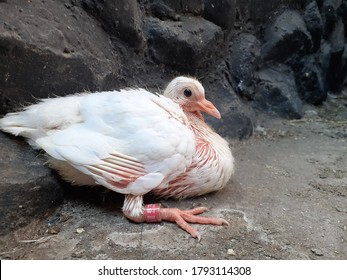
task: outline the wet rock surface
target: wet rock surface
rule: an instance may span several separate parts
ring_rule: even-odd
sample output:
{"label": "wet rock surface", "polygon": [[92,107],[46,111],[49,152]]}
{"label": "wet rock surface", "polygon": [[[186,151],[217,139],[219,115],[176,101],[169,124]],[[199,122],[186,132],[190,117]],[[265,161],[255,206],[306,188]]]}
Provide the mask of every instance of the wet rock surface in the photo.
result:
{"label": "wet rock surface", "polygon": [[[0,1],[0,116],[42,98],[67,95],[78,92],[115,89],[140,86],[158,92],[175,76],[183,74],[197,76],[205,86],[207,97],[213,101],[222,113],[222,121],[206,117],[208,122],[222,135],[231,140],[238,163],[236,177],[227,190],[218,194],[181,202],[167,202],[178,207],[189,208],[208,200],[213,215],[223,215],[234,225],[223,232],[224,228],[199,227],[207,239],[197,246],[196,242],[182,232],[185,253],[177,249],[166,255],[178,230],[174,225],[137,225],[129,222],[120,215],[123,196],[104,194],[102,189],[79,189],[63,193],[64,184],[44,164],[44,159],[22,140],[0,134],[1,258],[148,258],[157,254],[159,258],[244,258],[346,258],[344,232],[345,172],[342,158],[347,115],[343,89],[347,84],[346,1],[291,1],[233,0],[217,1],[213,0],[175,1],[165,0],[135,1],[63,0],[27,1]],[[291,238],[293,228],[289,221],[299,216],[300,236],[313,236],[305,240]],[[334,224],[332,233],[318,217],[318,212],[325,212],[327,221],[339,219],[341,225]],[[318,224],[325,237],[329,237],[330,246],[312,230],[300,229],[301,224],[306,222],[308,229]],[[305,204],[301,214],[285,219],[289,208],[298,209],[297,199]],[[273,131],[272,116],[293,120]],[[151,236],[156,233],[164,239],[159,245],[150,244]],[[258,214],[260,209],[272,217],[265,221]],[[299,139],[303,150],[297,155],[295,142]],[[292,155],[299,156],[298,161],[281,162]],[[258,115],[267,114],[264,128]],[[302,187],[299,183],[303,176],[307,179]],[[250,177],[250,167],[256,172]],[[281,163],[276,167],[271,160]],[[322,198],[325,202],[315,206]],[[325,147],[321,151],[314,147]],[[233,254],[226,253],[232,248]]]}

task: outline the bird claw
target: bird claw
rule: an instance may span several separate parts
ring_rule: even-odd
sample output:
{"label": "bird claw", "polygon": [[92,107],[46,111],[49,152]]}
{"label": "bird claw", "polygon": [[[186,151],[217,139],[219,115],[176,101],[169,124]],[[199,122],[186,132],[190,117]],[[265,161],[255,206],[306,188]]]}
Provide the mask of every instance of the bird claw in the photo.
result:
{"label": "bird claw", "polygon": [[197,215],[207,211],[207,207],[199,207],[189,210],[181,210],[177,208],[160,208],[160,214],[161,220],[169,221],[174,222],[180,227],[187,232],[194,238],[201,240],[201,234],[188,223],[208,224],[215,225],[230,225],[225,219],[208,217],[196,216]]}

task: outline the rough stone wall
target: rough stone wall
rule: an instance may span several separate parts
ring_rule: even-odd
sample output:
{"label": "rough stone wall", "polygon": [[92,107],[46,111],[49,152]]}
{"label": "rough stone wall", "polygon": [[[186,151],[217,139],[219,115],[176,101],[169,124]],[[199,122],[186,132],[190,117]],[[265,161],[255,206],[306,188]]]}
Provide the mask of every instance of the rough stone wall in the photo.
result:
{"label": "rough stone wall", "polygon": [[[159,92],[175,75],[186,74],[193,75],[200,79],[204,85],[208,96],[219,108],[223,117],[222,121],[206,118],[222,136],[242,139],[251,135],[255,124],[255,115],[258,110],[285,118],[302,118],[304,102],[320,105],[325,100],[329,91],[338,92],[346,84],[347,62],[347,0],[268,0],[137,0],[118,1],[108,0],[47,0],[43,1],[1,0],[0,5],[0,116],[42,98],[66,95],[84,91],[107,90],[133,86],[140,86]],[[5,148],[0,154],[1,162],[13,161],[15,165],[5,164],[1,170],[7,174],[11,171],[14,177],[31,173],[21,185],[41,193],[45,201],[28,206],[36,211],[23,211],[23,217],[44,211],[62,198],[60,191],[46,192],[48,184],[56,188],[56,179],[38,180],[47,171],[34,169],[30,166],[20,164],[25,152],[25,160],[37,164],[42,164],[42,160],[33,153],[25,151],[29,146],[18,146],[18,142],[9,141],[8,136],[1,134],[0,145]],[[12,199],[0,207],[0,213],[10,213],[18,210],[18,205],[24,205],[27,198],[22,192],[14,191]],[[3,175],[0,184],[0,197],[4,197],[13,181],[10,177]],[[23,223],[23,219],[17,220],[13,218],[12,228]]]}
{"label": "rough stone wall", "polygon": [[[307,102],[317,105],[323,103],[329,91],[339,91],[345,83],[347,58],[346,39],[347,2],[343,0],[297,0],[266,1],[256,0],[196,0],[192,1],[156,0],[122,1],[100,0],[63,0],[29,1],[0,1],[0,114],[4,114],[38,98],[57,95],[65,95],[83,91],[114,89],[129,86],[143,86],[156,91],[164,86],[174,76],[180,74],[194,75],[201,79],[211,96],[222,108],[225,117],[222,122],[211,121],[212,125],[226,136],[243,138],[251,134],[254,108],[287,118],[299,118],[303,115],[301,102]],[[244,119],[242,127],[235,127],[234,117]],[[293,76],[295,83],[288,92],[287,84]],[[269,77],[263,73],[272,73]]]}

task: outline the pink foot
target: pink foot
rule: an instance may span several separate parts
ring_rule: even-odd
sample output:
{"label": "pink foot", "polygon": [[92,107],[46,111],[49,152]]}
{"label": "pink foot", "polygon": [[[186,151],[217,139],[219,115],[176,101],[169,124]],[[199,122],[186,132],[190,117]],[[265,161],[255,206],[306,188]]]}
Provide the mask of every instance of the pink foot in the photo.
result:
{"label": "pink foot", "polygon": [[226,220],[220,218],[216,218],[196,216],[208,210],[204,207],[200,207],[189,210],[181,210],[177,208],[160,208],[158,204],[153,205],[146,205],[145,217],[148,222],[158,222],[162,220],[176,223],[180,227],[190,234],[191,236],[200,240],[201,237],[198,231],[188,224],[190,223],[207,224],[216,225],[230,225]]}

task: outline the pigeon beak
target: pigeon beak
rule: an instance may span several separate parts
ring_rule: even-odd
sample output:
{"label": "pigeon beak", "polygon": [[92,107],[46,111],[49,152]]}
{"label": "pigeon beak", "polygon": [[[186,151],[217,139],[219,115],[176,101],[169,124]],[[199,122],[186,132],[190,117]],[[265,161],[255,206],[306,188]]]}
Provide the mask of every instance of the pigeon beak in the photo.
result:
{"label": "pigeon beak", "polygon": [[200,110],[218,119],[222,118],[221,117],[221,115],[217,108],[213,105],[213,103],[204,98],[200,100],[196,103],[196,105],[198,108]]}

